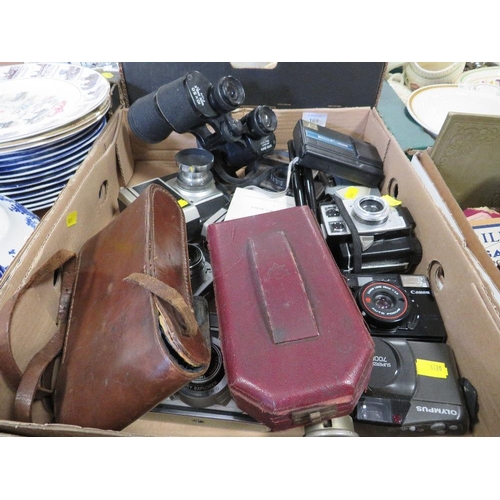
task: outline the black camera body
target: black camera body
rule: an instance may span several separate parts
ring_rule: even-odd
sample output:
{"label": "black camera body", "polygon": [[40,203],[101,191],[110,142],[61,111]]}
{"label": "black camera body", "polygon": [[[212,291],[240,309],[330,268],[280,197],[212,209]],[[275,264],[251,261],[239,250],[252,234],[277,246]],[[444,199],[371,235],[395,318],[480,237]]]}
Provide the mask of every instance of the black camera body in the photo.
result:
{"label": "black camera body", "polygon": [[352,416],[359,433],[378,436],[464,435],[469,429],[471,420],[452,349],[445,343],[419,342],[402,339],[374,337],[375,350],[371,377],[366,391],[360,398]]}
{"label": "black camera body", "polygon": [[326,191],[328,201],[324,201],[319,204],[319,220],[333,256],[342,271],[351,272],[410,273],[422,258],[422,246],[414,233],[415,223],[408,209],[399,204],[391,206],[378,189],[361,186],[345,186]]}
{"label": "black camera body", "polygon": [[423,275],[407,275],[389,274],[381,275],[359,274],[345,274],[347,284],[351,290],[364,317],[372,336],[381,336],[391,338],[401,337],[411,340],[416,340],[432,342],[446,342],[447,333],[436,301],[429,285],[427,277]]}
{"label": "black camera body", "polygon": [[172,131],[179,133],[190,133],[195,136],[200,147],[211,152],[231,170],[236,170],[245,166],[259,158],[272,152],[276,144],[274,132],[277,126],[277,119],[273,110],[267,106],[258,106],[239,120],[230,113],[243,104],[245,97],[244,88],[239,80],[231,76],[224,76],[214,85],[199,71],[192,71],[180,78],[162,86],[156,91],[140,98],[129,107],[128,122],[133,133],[144,141],[150,143],[160,142],[168,137]]}
{"label": "black camera body", "polygon": [[374,187],[378,186],[384,177],[383,170],[383,162],[376,148],[370,143],[322,126],[303,120],[298,120],[293,132],[293,143],[299,165],[324,172],[328,175],[341,178],[354,183]]}

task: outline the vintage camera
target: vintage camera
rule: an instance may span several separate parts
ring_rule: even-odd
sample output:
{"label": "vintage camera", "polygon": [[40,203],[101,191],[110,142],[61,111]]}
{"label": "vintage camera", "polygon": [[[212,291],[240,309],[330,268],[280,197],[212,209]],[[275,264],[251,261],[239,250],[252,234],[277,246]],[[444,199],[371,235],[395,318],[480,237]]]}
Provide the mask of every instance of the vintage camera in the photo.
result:
{"label": "vintage camera", "polygon": [[213,222],[223,220],[230,201],[229,197],[216,186],[211,169],[214,159],[210,152],[199,148],[192,148],[179,151],[176,155],[175,159],[179,169],[178,173],[154,179],[129,187],[121,188],[119,194],[119,205],[122,210],[136,199],[143,190],[152,183],[157,184],[167,189],[178,201],[183,210],[186,222],[188,241],[198,241],[202,235],[206,233],[206,225]]}
{"label": "vintage camera", "polygon": [[373,336],[396,337],[403,337],[407,339],[437,342],[446,342],[447,333],[436,301],[429,285],[427,277],[423,275],[404,275],[392,274],[380,275],[358,274],[345,274],[346,281],[353,294],[370,331]]}
{"label": "vintage camera", "polygon": [[352,415],[358,432],[362,435],[390,436],[431,435],[464,435],[469,429],[471,420],[464,393],[452,349],[447,344],[441,343],[417,342],[401,339],[374,337],[375,347],[372,372],[367,390],[360,398]]}
{"label": "vintage camera", "polygon": [[146,142],[155,143],[165,139],[173,132],[194,134],[200,147],[212,152],[220,159],[228,171],[234,171],[249,164],[259,158],[272,152],[276,143],[274,132],[277,126],[277,119],[273,110],[267,106],[258,106],[239,120],[230,114],[243,103],[245,98],[244,88],[239,80],[231,76],[224,76],[214,86],[201,72],[193,71],[172,82],[162,86],[156,91],[140,98],[129,107],[128,122],[133,133]]}
{"label": "vintage camera", "polygon": [[332,201],[324,201],[319,204],[319,218],[330,249],[341,270],[349,272],[391,272],[410,273],[421,260],[422,250],[420,242],[414,234],[415,223],[408,209],[400,205],[390,206],[378,189],[361,186],[345,186],[327,192],[327,197]]}
{"label": "vintage camera", "polygon": [[152,411],[158,413],[162,413],[194,423],[201,424],[207,422],[226,422],[245,426],[249,425],[253,428],[260,427],[267,430],[267,427],[255,420],[239,408],[231,397],[224,368],[221,345],[219,339],[218,322],[216,313],[210,312],[211,359],[209,367],[203,376],[193,380],[176,393],[159,403]]}
{"label": "vintage camera", "polygon": [[190,277],[192,292],[193,296],[203,296],[208,300],[212,298],[213,294],[213,273],[209,258],[208,252],[199,244],[192,243],[188,243],[188,252],[190,272]]}
{"label": "vintage camera", "polygon": [[303,120],[298,120],[293,132],[293,147],[298,160],[298,165],[321,171],[328,175],[341,178],[357,184],[373,187],[378,186],[384,177],[383,168],[383,162],[375,146],[367,142],[325,127]]}

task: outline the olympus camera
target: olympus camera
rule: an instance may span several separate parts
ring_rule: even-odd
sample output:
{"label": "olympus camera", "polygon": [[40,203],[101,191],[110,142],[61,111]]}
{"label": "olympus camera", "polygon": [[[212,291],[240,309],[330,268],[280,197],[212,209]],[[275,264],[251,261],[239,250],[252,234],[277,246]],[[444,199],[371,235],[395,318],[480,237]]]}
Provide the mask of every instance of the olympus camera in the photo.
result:
{"label": "olympus camera", "polygon": [[372,372],[367,390],[360,398],[352,415],[358,431],[361,435],[391,436],[432,435],[464,435],[469,429],[472,419],[465,397],[462,383],[464,379],[460,379],[452,349],[445,343],[417,342],[401,339],[374,337],[375,347]]}
{"label": "olympus camera", "polygon": [[177,173],[157,178],[129,187],[121,188],[119,194],[119,204],[122,209],[127,206],[138,197],[140,193],[152,183],[160,185],[169,191],[177,200],[183,210],[186,222],[188,241],[198,241],[201,236],[206,233],[206,225],[223,219],[229,205],[229,198],[216,185],[211,170],[214,159],[210,152],[199,148],[192,148],[179,151],[176,155],[175,159],[179,169]]}
{"label": "olympus camera", "polygon": [[240,81],[232,76],[224,76],[214,85],[204,75],[197,71],[193,71],[172,82],[162,86],[156,91],[140,98],[129,107],[128,122],[133,133],[146,142],[155,143],[166,139],[172,132],[193,134],[197,139],[199,146],[213,153],[222,161],[228,170],[234,170],[246,166],[255,160],[273,151],[276,143],[274,132],[277,126],[277,119],[273,110],[267,106],[258,106],[239,120],[230,114],[244,103],[245,91]]}
{"label": "olympus camera", "polygon": [[347,283],[353,294],[372,336],[397,337],[403,337],[407,339],[434,342],[446,342],[447,333],[436,301],[429,285],[427,277],[423,275],[402,275],[394,274],[380,275],[358,274],[345,274]]}
{"label": "olympus camera", "polygon": [[319,204],[319,212],[320,222],[330,249],[341,270],[348,272],[391,272],[410,273],[421,260],[422,252],[421,245],[414,233],[415,223],[408,209],[400,205],[391,206],[378,189],[361,186],[344,186],[327,192],[326,200]]}

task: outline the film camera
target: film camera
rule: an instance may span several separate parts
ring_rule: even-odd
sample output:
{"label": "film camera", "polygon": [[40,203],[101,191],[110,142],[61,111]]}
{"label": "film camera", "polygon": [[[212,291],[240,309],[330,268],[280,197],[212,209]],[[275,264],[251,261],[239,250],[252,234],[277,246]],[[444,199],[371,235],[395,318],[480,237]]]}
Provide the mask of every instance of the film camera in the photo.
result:
{"label": "film camera", "polygon": [[273,110],[266,106],[258,106],[238,121],[230,113],[243,104],[245,97],[244,88],[239,80],[231,76],[224,76],[214,85],[204,75],[197,71],[193,71],[172,82],[162,86],[156,91],[140,98],[129,107],[128,122],[133,133],[146,142],[153,143],[166,139],[172,132],[193,134],[201,147],[211,152],[219,158],[229,170],[236,170],[271,152],[274,148],[276,143],[274,132],[277,126],[277,119]]}
{"label": "film camera", "polygon": [[379,275],[357,274],[345,274],[347,283],[353,294],[368,326],[370,332],[373,336],[396,337],[403,337],[407,339],[434,342],[445,342],[447,335],[437,303],[431,290],[426,275],[404,275],[393,274]]}
{"label": "film camera", "polygon": [[238,408],[230,394],[223,363],[222,351],[219,339],[217,315],[211,311],[209,316],[211,347],[211,359],[209,367],[204,375],[192,381],[175,394],[164,400],[154,408],[153,412],[166,414],[188,420],[195,423],[202,424],[206,421],[221,421],[255,428],[255,426],[265,427]]}
{"label": "film camera", "polygon": [[383,162],[376,148],[370,143],[322,126],[303,120],[298,120],[293,132],[293,148],[298,159],[298,165],[321,171],[331,176],[338,177],[357,184],[374,187],[380,184],[383,177]]}
{"label": "film camera", "polygon": [[176,155],[175,159],[179,169],[177,173],[154,179],[129,187],[121,188],[119,194],[119,205],[122,210],[138,197],[141,192],[148,186],[153,183],[160,185],[168,190],[178,201],[183,210],[186,222],[188,241],[198,241],[200,237],[206,234],[206,226],[211,223],[223,219],[229,205],[229,198],[216,186],[211,169],[214,159],[210,152],[199,148],[180,150]]}
{"label": "film camera", "polygon": [[212,298],[213,294],[213,273],[209,258],[208,252],[199,244],[192,243],[188,243],[188,254],[190,270],[190,277],[193,296],[202,296],[208,299]]}
{"label": "film camera", "polygon": [[326,236],[326,240],[335,259],[341,270],[348,272],[395,272],[406,273],[411,272],[420,261],[422,254],[421,244],[414,234],[415,223],[408,209],[400,205],[390,206],[378,189],[361,186],[336,187],[331,191],[327,190],[326,200],[319,204],[319,219]]}
{"label": "film camera", "polygon": [[418,342],[401,339],[374,337],[375,350],[371,377],[366,391],[360,398],[352,416],[354,421],[360,424],[370,424],[369,428],[361,425],[356,426],[360,434],[366,430],[371,434],[388,436],[397,435],[407,436],[414,435],[463,435],[468,431],[471,421],[471,417],[460,378],[452,350],[446,343]]}

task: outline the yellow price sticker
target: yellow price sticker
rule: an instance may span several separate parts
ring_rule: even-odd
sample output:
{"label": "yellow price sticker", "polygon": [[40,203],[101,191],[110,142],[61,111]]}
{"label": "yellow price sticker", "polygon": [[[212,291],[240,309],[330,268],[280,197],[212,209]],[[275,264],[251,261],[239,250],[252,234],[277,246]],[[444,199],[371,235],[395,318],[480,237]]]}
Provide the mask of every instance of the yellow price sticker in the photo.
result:
{"label": "yellow price sticker", "polygon": [[183,208],[188,205],[189,205],[189,202],[183,199],[179,199],[178,202],[179,206],[182,208]]}
{"label": "yellow price sticker", "polygon": [[352,199],[357,197],[359,192],[359,189],[355,187],[349,187],[344,193],[344,198],[348,199]]}
{"label": "yellow price sticker", "polygon": [[446,379],[448,376],[448,370],[445,364],[446,363],[434,361],[421,359],[416,359],[416,369],[417,375],[437,378],[441,378]]}
{"label": "yellow price sticker", "polygon": [[67,227],[70,227],[76,224],[77,222],[77,212],[75,211],[73,212],[72,212],[67,215],[66,222]]}
{"label": "yellow price sticker", "polygon": [[389,195],[383,195],[382,198],[386,200],[389,205],[390,206],[392,207],[400,205],[402,202],[393,197]]}

